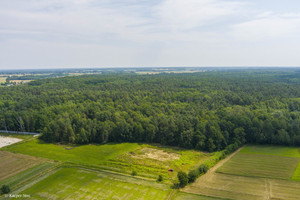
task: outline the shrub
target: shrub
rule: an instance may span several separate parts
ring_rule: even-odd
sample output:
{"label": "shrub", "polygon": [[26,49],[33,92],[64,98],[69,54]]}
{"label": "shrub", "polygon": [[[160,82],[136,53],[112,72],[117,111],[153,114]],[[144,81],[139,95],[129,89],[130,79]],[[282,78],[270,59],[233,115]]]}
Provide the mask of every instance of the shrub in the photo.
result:
{"label": "shrub", "polygon": [[9,186],[7,185],[2,185],[1,190],[2,194],[7,194],[11,191]]}
{"label": "shrub", "polygon": [[209,168],[208,167],[207,165],[203,164],[199,166],[198,170],[200,174],[205,173],[207,172]]}
{"label": "shrub", "polygon": [[179,185],[182,189],[184,187],[188,184],[189,178],[188,180],[188,175],[184,172],[180,171],[179,173],[178,171],[177,178],[178,176]]}
{"label": "shrub", "polygon": [[195,181],[199,176],[200,175],[199,170],[193,170],[189,172],[188,175],[189,183],[191,183],[195,182]]}
{"label": "shrub", "polygon": [[162,175],[158,175],[158,179],[157,180],[158,182],[162,182],[163,180],[163,176]]}
{"label": "shrub", "polygon": [[132,171],[131,175],[134,176],[138,175],[137,174],[137,172],[136,171]]}

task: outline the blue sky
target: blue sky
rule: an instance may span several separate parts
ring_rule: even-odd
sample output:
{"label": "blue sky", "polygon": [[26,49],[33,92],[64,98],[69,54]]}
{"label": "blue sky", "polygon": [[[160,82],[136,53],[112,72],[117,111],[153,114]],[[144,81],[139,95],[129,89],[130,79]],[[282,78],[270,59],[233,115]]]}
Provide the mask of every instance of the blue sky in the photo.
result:
{"label": "blue sky", "polygon": [[0,69],[43,68],[84,67],[133,67],[188,66],[300,66],[300,1],[294,0],[164,0],[28,0],[0,0]]}

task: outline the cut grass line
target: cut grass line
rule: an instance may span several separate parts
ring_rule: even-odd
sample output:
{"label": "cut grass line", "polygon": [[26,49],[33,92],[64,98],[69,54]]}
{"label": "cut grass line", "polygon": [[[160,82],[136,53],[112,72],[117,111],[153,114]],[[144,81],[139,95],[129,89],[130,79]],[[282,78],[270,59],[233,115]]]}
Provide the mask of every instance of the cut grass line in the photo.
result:
{"label": "cut grass line", "polygon": [[241,149],[241,153],[257,154],[270,155],[287,157],[300,158],[300,153],[298,148],[294,147],[279,146],[269,145],[247,145],[242,151]]}
{"label": "cut grass line", "polygon": [[300,181],[300,162],[299,162],[297,167],[295,171],[294,172],[292,179],[292,180],[299,181]]}

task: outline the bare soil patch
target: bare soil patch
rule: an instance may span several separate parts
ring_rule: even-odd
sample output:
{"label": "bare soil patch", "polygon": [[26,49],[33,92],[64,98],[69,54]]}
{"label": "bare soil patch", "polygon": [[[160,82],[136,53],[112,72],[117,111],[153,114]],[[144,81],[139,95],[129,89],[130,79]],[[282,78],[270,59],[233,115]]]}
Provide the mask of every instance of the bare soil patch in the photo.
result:
{"label": "bare soil patch", "polygon": [[180,155],[175,153],[168,152],[161,150],[152,148],[144,147],[137,153],[129,152],[130,156],[134,158],[143,159],[148,158],[161,161],[169,161],[176,160],[180,158]]}
{"label": "bare soil patch", "polygon": [[8,137],[0,136],[0,148],[4,147],[5,146],[6,146],[22,141],[22,139]]}

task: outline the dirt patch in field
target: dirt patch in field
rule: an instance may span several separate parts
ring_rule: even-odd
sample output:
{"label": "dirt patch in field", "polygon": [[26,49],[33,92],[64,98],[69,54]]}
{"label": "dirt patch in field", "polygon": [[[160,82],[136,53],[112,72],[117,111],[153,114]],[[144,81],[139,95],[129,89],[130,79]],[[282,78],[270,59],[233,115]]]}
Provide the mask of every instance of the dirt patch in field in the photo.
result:
{"label": "dirt patch in field", "polygon": [[22,141],[22,139],[8,137],[2,136],[0,136],[0,148],[1,148],[5,146],[6,146]]}
{"label": "dirt patch in field", "polygon": [[146,148],[142,148],[139,152],[131,152],[129,153],[131,157],[135,158],[142,159],[148,158],[157,160],[161,161],[165,161],[176,160],[180,158],[180,155],[175,153],[172,153],[157,149],[145,147]]}

